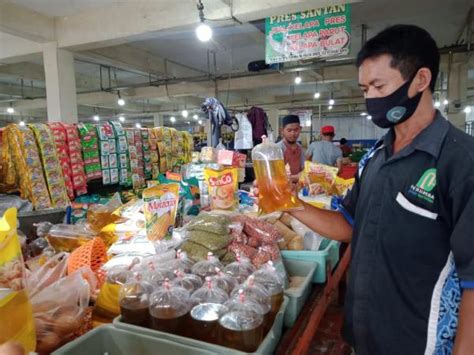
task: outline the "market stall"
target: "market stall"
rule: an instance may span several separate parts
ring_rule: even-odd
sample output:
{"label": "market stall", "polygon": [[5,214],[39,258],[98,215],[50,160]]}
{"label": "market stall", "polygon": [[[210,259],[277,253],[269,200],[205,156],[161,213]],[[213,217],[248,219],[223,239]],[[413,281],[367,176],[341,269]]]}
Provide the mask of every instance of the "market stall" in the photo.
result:
{"label": "market stall", "polygon": [[[12,290],[10,302],[0,308],[3,316],[11,316],[14,308],[21,303],[24,311],[16,324],[0,332],[0,341],[17,340],[26,348],[41,353],[74,353],[75,349],[96,345],[101,337],[129,337],[135,341],[166,344],[177,349],[200,349],[203,353],[246,352],[264,354],[291,348],[287,335],[302,329],[301,313],[323,288],[312,286],[327,283],[326,288],[334,288],[339,279],[330,275],[339,258],[339,244],[320,236],[286,212],[301,205],[290,191],[280,149],[268,139],[253,149],[252,160],[260,190],[259,199],[238,187],[244,181],[248,155],[220,148],[204,147],[200,153],[192,153],[192,136],[169,128],[125,129],[118,122],[106,122],[95,125],[63,126],[59,124],[21,127],[9,126],[5,132],[2,149],[5,159],[3,181],[10,194],[17,192],[34,210],[28,218],[20,218],[19,231],[16,227],[17,209],[7,209],[1,222],[0,264],[6,269],[1,280],[3,288]],[[331,208],[331,196],[344,194],[351,182],[338,177],[333,168],[308,163],[299,183],[301,199],[323,208]],[[57,213],[59,206],[68,208],[64,221],[55,220],[48,212]],[[33,182],[23,172],[38,169]],[[90,194],[98,185],[103,194]],[[28,158],[33,155],[42,158],[32,161]]]}

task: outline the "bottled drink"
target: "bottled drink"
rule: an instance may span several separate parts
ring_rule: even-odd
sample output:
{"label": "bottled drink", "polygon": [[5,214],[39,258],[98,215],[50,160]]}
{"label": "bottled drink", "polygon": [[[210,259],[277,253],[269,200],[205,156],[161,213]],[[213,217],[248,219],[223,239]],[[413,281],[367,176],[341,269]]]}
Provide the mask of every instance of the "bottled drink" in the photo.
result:
{"label": "bottled drink", "polygon": [[282,150],[274,143],[264,138],[263,142],[255,147],[252,151],[252,157],[256,179],[258,184],[259,192],[259,206],[264,213],[270,213],[276,211],[282,211],[289,210],[301,207],[301,203],[292,193],[288,177],[286,173]]}

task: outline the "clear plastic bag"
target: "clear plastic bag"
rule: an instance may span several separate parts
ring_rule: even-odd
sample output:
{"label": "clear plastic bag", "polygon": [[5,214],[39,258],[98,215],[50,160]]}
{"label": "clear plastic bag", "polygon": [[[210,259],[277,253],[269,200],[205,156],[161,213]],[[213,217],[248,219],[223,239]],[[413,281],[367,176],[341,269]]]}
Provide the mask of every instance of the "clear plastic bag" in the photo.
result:
{"label": "clear plastic bag", "polygon": [[202,287],[195,291],[191,296],[191,300],[193,304],[210,303],[222,304],[228,300],[228,295],[226,291],[217,286],[217,284],[213,283],[211,277],[207,277]]}
{"label": "clear plastic bag", "polygon": [[224,268],[224,272],[236,278],[239,284],[243,283],[255,270],[255,268],[252,264],[249,259],[237,253],[235,262],[231,263]]}
{"label": "clear plastic bag", "polygon": [[162,287],[158,288],[151,296],[149,309],[151,320],[151,325],[153,329],[157,330],[182,335],[187,334],[188,322],[187,316],[192,307],[189,292],[184,288],[171,284],[170,280],[165,280]]}
{"label": "clear plastic bag", "polygon": [[37,352],[42,353],[49,353],[73,338],[75,333],[83,324],[86,315],[85,311],[89,304],[91,294],[91,290],[95,288],[95,284],[91,281],[95,279],[94,275],[90,269],[84,268],[55,282],[34,295],[31,299],[36,326],[37,338]]}
{"label": "clear plastic bag", "polygon": [[246,352],[252,352],[256,351],[263,339],[263,308],[252,299],[245,297],[244,293],[239,293],[238,297],[227,302],[223,305],[229,310],[219,320],[220,327],[219,330],[219,338],[226,346]]}
{"label": "clear plastic bag", "polygon": [[45,288],[54,283],[58,281],[67,274],[67,269],[68,253],[61,252],[48,259],[42,266],[29,274],[27,283],[29,296],[32,297]]}
{"label": "clear plastic bag", "polygon": [[213,255],[213,253],[209,252],[207,256],[207,259],[199,262],[193,265],[192,269],[192,273],[201,277],[202,278],[204,278],[208,276],[212,276],[216,274],[216,268],[222,269],[224,268],[218,258]]}
{"label": "clear plastic bag", "polygon": [[175,279],[172,280],[172,284],[182,287],[192,293],[198,289],[202,286],[202,280],[199,276],[192,274],[182,272],[184,271],[179,270],[175,270]]}
{"label": "clear plastic bag", "polygon": [[58,252],[60,251],[71,252],[81,246],[88,242],[98,235],[95,232],[91,230],[85,225],[78,225],[58,224],[51,227],[46,238],[52,247]]}
{"label": "clear plastic bag", "polygon": [[222,289],[229,295],[237,284],[237,279],[230,275],[221,271],[219,268],[216,268],[216,275],[212,276],[211,277],[210,279],[212,283],[213,283],[218,287]]}
{"label": "clear plastic bag", "polygon": [[135,280],[129,281],[121,287],[119,294],[119,303],[123,323],[124,322],[141,326],[148,326],[149,322],[149,311],[150,297],[154,289],[152,285],[139,279],[139,277]]}

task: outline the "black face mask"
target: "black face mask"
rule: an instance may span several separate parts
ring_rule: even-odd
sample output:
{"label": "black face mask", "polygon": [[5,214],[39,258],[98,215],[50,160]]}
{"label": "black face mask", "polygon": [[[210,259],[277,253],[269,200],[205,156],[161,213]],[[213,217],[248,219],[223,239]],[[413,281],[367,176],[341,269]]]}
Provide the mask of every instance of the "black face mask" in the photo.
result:
{"label": "black face mask", "polygon": [[405,121],[412,116],[419,104],[422,95],[421,91],[412,98],[408,97],[408,90],[413,79],[413,78],[405,83],[394,92],[387,96],[379,98],[370,98],[366,99],[366,105],[368,113],[371,117],[374,124],[382,128],[389,128]]}

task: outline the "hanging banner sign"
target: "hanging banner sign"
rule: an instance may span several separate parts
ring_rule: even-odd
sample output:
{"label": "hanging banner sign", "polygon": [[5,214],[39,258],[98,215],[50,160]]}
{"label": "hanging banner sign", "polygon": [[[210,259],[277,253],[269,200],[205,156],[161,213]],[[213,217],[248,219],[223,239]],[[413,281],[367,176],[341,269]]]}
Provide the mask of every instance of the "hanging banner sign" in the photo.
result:
{"label": "hanging banner sign", "polygon": [[351,35],[350,16],[351,9],[350,4],[336,5],[284,15],[273,16],[266,18],[266,63],[269,64],[293,61],[303,59],[327,57],[346,55],[349,53]]}

